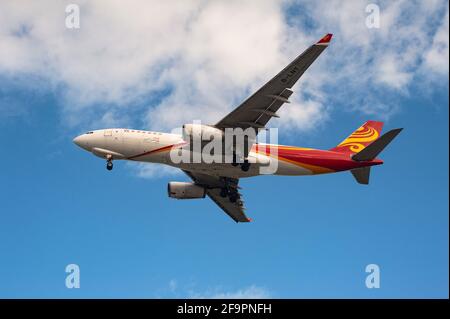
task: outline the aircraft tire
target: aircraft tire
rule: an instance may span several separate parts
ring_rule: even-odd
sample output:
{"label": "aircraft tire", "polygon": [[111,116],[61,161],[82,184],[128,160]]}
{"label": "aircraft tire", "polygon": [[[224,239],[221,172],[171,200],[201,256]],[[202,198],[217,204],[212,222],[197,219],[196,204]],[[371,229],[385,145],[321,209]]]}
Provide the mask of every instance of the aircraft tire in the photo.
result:
{"label": "aircraft tire", "polygon": [[241,164],[241,167],[242,171],[246,172],[248,171],[250,167],[250,163],[246,162],[245,162]]}
{"label": "aircraft tire", "polygon": [[220,196],[223,198],[227,197],[228,195],[228,190],[226,188],[222,188],[220,192]]}

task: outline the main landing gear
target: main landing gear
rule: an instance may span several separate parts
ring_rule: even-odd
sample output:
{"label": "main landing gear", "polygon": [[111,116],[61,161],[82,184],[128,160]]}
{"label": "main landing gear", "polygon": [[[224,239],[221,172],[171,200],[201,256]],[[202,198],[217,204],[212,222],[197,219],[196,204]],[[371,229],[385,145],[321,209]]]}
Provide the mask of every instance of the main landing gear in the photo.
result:
{"label": "main landing gear", "polygon": [[248,160],[244,160],[244,161],[245,162],[241,163],[241,167],[242,171],[246,172],[248,171],[250,167],[250,162],[249,164]]}
{"label": "main landing gear", "polygon": [[224,198],[227,197],[229,192],[227,188],[222,188],[220,192],[220,196]]}
{"label": "main landing gear", "polygon": [[250,166],[250,164],[248,160],[246,158],[243,163],[239,163],[237,162],[237,158],[235,154],[233,154],[233,160],[231,164],[234,167],[241,166],[241,170],[245,172],[247,172],[249,170]]}
{"label": "main landing gear", "polygon": [[230,201],[233,203],[235,203],[239,197],[237,191],[233,189],[223,188],[222,188],[220,192],[220,196],[224,198],[229,197]]}
{"label": "main landing gear", "polygon": [[238,196],[237,192],[234,192],[230,194],[229,197],[229,198],[232,203],[235,203],[237,201],[238,197]]}
{"label": "main landing gear", "polygon": [[237,162],[237,157],[235,153],[233,153],[232,161],[231,165],[234,167],[236,167],[240,164]]}
{"label": "main landing gear", "polygon": [[111,171],[113,168],[112,156],[110,155],[109,155],[105,158],[107,158],[107,162],[106,167],[107,170]]}

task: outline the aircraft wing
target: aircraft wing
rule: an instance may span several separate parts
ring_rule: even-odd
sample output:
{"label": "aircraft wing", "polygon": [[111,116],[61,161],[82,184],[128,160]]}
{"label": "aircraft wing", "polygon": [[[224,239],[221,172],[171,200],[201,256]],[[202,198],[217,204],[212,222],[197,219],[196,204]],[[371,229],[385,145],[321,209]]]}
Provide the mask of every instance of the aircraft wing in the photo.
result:
{"label": "aircraft wing", "polygon": [[293,92],[291,89],[294,85],[308,68],[325,49],[328,45],[332,37],[332,34],[327,34],[320,40],[311,46],[268,82],[239,106],[220,121],[215,126],[223,129],[229,127],[234,128],[239,127],[243,129],[250,127],[255,129],[264,128],[268,121],[273,117],[279,117],[276,113],[279,108],[285,103],[289,103],[288,99]]}
{"label": "aircraft wing", "polygon": [[[252,220],[246,216],[244,212],[243,200],[240,198],[242,197],[238,190],[239,189],[238,184],[239,180],[237,179],[225,177],[219,177],[210,175],[195,173],[189,171],[183,170],[195,183],[206,188],[206,192],[209,197],[227,214],[236,222],[249,222]],[[227,186],[237,192],[237,199],[234,203],[230,201],[229,197],[224,197],[220,196],[221,188],[226,187]]]}

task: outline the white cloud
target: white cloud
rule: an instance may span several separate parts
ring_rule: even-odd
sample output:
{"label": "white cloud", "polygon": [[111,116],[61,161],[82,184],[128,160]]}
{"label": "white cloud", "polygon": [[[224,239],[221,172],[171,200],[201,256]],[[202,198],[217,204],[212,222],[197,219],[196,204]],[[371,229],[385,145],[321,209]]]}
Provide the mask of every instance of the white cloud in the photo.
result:
{"label": "white cloud", "polygon": [[[353,111],[357,110],[363,113],[386,119],[386,115],[393,115],[398,109],[399,96],[408,95],[415,79],[421,78],[420,83],[429,82],[448,82],[448,62],[443,72],[428,71],[427,77],[423,78],[423,60],[433,40],[433,35],[441,33],[436,28],[443,13],[448,12],[447,1],[439,0],[422,2],[401,0],[397,1],[379,1],[381,25],[379,29],[366,27],[365,22],[366,15],[365,6],[373,1],[344,1],[332,0],[311,4],[305,3],[310,16],[320,29],[331,30],[335,35],[334,41],[326,54],[323,62],[309,72],[313,78],[313,82],[319,79],[323,85],[314,84],[316,89],[324,93],[326,98],[324,102],[346,107]],[[442,37],[443,46],[448,45],[448,38]],[[326,77],[316,77],[317,73],[326,74]],[[382,109],[384,113],[375,113]],[[373,107],[366,103],[373,103]]]}
{"label": "white cloud", "polygon": [[148,120],[151,127],[165,129],[180,125],[186,122],[190,122],[194,119],[200,119],[204,122],[213,124],[219,120],[249,92],[250,88],[255,89],[254,83],[262,81],[266,74],[272,74],[278,71],[281,54],[279,47],[283,36],[283,25],[281,8],[278,1],[259,1],[257,6],[254,1],[212,1],[206,3],[199,11],[198,15],[190,22],[185,41],[181,46],[178,58],[167,69],[164,74],[164,80],[173,85],[173,93],[159,105],[155,108],[149,110]]}
{"label": "white cloud", "polygon": [[282,127],[283,129],[295,131],[298,130],[309,130],[317,125],[319,122],[327,119],[327,113],[325,110],[325,105],[318,100],[312,99],[307,99],[299,100],[298,98],[294,98],[294,102],[286,106],[279,111],[280,119],[275,122],[277,126]]}
{"label": "white cloud", "polygon": [[177,286],[177,281],[175,279],[171,279],[169,282],[169,291],[173,293],[176,291],[178,284]]}
{"label": "white cloud", "polygon": [[410,81],[412,77],[412,73],[406,71],[402,69],[401,65],[397,62],[403,58],[397,55],[392,55],[387,54],[382,58],[378,61],[379,65],[376,76],[376,80],[384,84],[396,89],[401,89],[405,87]]}
{"label": "white cloud", "polygon": [[432,72],[441,73],[448,76],[449,68],[449,12],[448,9],[444,16],[441,24],[438,30],[434,36],[432,45],[428,51],[425,55],[425,66],[429,68]]}
{"label": "white cloud", "polygon": [[332,32],[335,36],[331,46],[306,73],[295,88],[293,103],[281,109],[282,118],[274,125],[282,125],[284,130],[309,130],[328,118],[332,105],[343,105],[348,109],[374,115],[382,108],[385,114],[393,114],[398,107],[394,98],[386,101],[387,97],[408,94],[414,79],[426,73],[426,81],[437,82],[448,81],[448,3],[443,0],[423,1],[379,1],[381,13],[381,29],[368,29],[365,24],[367,0],[351,1],[238,0],[197,1],[189,0],[177,2],[137,0],[125,2],[117,0],[77,1],[81,11],[81,29],[71,30],[64,27],[65,7],[70,1],[55,2],[50,0],[28,2],[5,0],[0,2],[0,80],[32,90],[52,90],[61,100],[63,118],[68,124],[94,128],[105,126],[134,126],[165,130],[199,118],[205,123],[215,123],[314,41],[325,33]]}
{"label": "white cloud", "polygon": [[197,288],[197,282],[191,280],[188,284],[181,284],[175,279],[171,279],[166,287],[161,291],[165,292],[159,297],[202,299],[256,299],[273,298],[273,294],[267,288],[255,285],[254,284],[234,290],[226,290],[221,286],[215,286],[214,288],[200,289]]}
{"label": "white cloud", "polygon": [[176,168],[170,166],[151,163],[133,162],[127,162],[127,164],[136,175],[137,176],[143,178],[156,178],[168,176],[182,176],[182,171]]}
{"label": "white cloud", "polygon": [[253,285],[247,287],[233,291],[226,292],[215,289],[215,291],[208,291],[204,293],[191,292],[188,298],[211,299],[263,299],[272,298],[271,293],[267,289]]}

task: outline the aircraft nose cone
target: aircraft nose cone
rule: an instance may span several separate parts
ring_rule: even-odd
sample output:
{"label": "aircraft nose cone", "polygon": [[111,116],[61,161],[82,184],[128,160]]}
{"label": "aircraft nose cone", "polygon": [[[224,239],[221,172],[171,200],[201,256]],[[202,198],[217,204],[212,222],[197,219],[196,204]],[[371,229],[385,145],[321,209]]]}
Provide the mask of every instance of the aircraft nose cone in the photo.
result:
{"label": "aircraft nose cone", "polygon": [[79,136],[78,136],[73,139],[73,143],[76,144],[76,145],[81,147],[81,139],[82,139],[81,135]]}
{"label": "aircraft nose cone", "polygon": [[73,139],[73,142],[78,146],[86,150],[89,150],[89,144],[85,135],[79,135]]}

